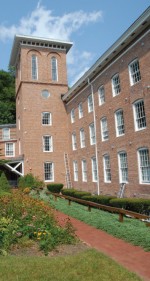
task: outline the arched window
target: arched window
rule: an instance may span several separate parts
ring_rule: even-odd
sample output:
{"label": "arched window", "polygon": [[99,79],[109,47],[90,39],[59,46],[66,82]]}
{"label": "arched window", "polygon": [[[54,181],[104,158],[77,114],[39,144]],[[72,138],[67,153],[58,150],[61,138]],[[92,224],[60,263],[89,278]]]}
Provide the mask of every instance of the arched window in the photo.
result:
{"label": "arched window", "polygon": [[51,58],[51,63],[52,75],[52,79],[53,81],[57,81],[58,80],[58,76],[57,63],[57,59],[54,57]]}
{"label": "arched window", "polygon": [[32,78],[33,80],[37,80],[38,78],[38,67],[37,56],[33,54],[31,60],[31,68]]}

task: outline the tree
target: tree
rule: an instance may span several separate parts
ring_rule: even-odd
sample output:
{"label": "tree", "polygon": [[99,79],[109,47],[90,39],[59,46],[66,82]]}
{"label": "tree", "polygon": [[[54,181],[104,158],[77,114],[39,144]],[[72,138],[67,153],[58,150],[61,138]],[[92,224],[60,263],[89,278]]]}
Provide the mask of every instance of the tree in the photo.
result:
{"label": "tree", "polygon": [[10,185],[6,177],[4,171],[1,175],[0,180],[0,191],[9,192],[10,190]]}
{"label": "tree", "polygon": [[9,71],[7,72],[3,70],[0,70],[0,124],[7,124],[12,123],[10,124],[16,123],[16,112],[15,93],[15,80],[14,73],[13,69],[9,69]]}

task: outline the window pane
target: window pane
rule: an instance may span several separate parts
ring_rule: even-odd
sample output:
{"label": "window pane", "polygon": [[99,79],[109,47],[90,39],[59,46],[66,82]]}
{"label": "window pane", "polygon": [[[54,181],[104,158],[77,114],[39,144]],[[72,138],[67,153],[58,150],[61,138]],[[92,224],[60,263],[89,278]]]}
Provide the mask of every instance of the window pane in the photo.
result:
{"label": "window pane", "polygon": [[140,151],[139,149],[140,161],[140,165],[141,181],[144,183],[149,183],[150,181],[150,165],[149,150],[147,149],[141,149]]}
{"label": "window pane", "polygon": [[117,125],[116,123],[117,131],[117,136],[123,135],[125,133],[124,122],[123,112],[124,111],[120,110],[116,112],[116,121]]}
{"label": "window pane", "polygon": [[92,158],[92,178],[93,182],[96,182],[97,180],[97,166],[96,157]]}
{"label": "window pane", "polygon": [[141,100],[135,103],[135,109],[136,121],[135,119],[137,129],[141,129],[146,127],[146,118],[145,113],[144,102],[145,101]]}
{"label": "window pane", "polygon": [[83,182],[87,182],[87,165],[86,160],[82,160],[82,180]]}
{"label": "window pane", "polygon": [[127,153],[125,152],[123,152],[119,154],[120,162],[120,181],[123,182],[128,182],[128,170],[127,157]]}
{"label": "window pane", "polygon": [[104,86],[101,86],[98,91],[99,93],[99,105],[101,105],[105,103],[105,93]]}
{"label": "window pane", "polygon": [[92,125],[91,123],[89,127],[90,131],[90,144],[92,145],[96,143],[95,131],[95,127],[93,122]]}
{"label": "window pane", "polygon": [[133,85],[137,83],[137,82],[141,80],[141,77],[139,65],[139,61],[137,60],[136,60],[132,62],[129,66],[130,75],[131,85]]}
{"label": "window pane", "polygon": [[109,136],[108,131],[107,119],[105,118],[104,117],[101,121],[101,129],[102,137],[102,141],[104,141],[108,140]]}
{"label": "window pane", "polygon": [[88,112],[92,112],[93,110],[93,100],[92,95],[89,95],[88,98]]}
{"label": "window pane", "polygon": [[37,80],[37,57],[34,55],[32,55],[32,78],[33,80]]}
{"label": "window pane", "polygon": [[57,73],[57,59],[54,57],[53,56],[51,60],[52,74],[52,79],[53,81],[57,81],[58,80]]}
{"label": "window pane", "polygon": [[54,180],[53,167],[53,163],[52,163],[46,162],[48,163],[44,163],[44,170],[45,180],[48,181],[53,181]]}
{"label": "window pane", "polygon": [[118,74],[116,75],[112,78],[112,83],[113,95],[115,96],[119,94],[121,92],[120,81],[119,75]]}
{"label": "window pane", "polygon": [[14,144],[12,143],[6,143],[5,146],[5,155],[8,156],[14,156]]}
{"label": "window pane", "polygon": [[109,155],[105,155],[104,158],[104,178],[105,182],[111,182],[111,172],[110,163],[110,159]]}
{"label": "window pane", "polygon": [[51,123],[51,114],[48,112],[43,112],[42,115],[42,124],[45,125],[50,125]]}
{"label": "window pane", "polygon": [[43,150],[44,152],[48,152],[48,151],[52,152],[53,149],[52,144],[52,136],[44,136],[43,139]]}

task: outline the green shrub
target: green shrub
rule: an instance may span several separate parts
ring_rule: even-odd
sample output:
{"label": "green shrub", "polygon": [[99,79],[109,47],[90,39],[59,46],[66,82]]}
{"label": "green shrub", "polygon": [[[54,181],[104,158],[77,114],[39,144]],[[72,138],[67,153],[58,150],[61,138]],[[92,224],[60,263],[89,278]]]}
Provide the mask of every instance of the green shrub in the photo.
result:
{"label": "green shrub", "polygon": [[147,214],[149,215],[150,209],[150,199],[130,198],[123,198],[119,199],[119,198],[117,199],[112,199],[110,202],[111,206],[112,206],[116,207],[121,208],[135,212]]}
{"label": "green shrub", "polygon": [[44,182],[39,180],[38,177],[34,177],[31,173],[24,176],[25,177],[20,177],[18,181],[18,186],[23,189],[27,187],[31,188],[31,189],[35,188],[39,188],[44,186],[45,185]]}
{"label": "green shrub", "polygon": [[63,185],[64,184],[58,183],[52,183],[47,185],[47,189],[51,192],[56,193],[60,193],[61,189],[62,191]]}
{"label": "green shrub", "polygon": [[6,177],[4,171],[1,175],[0,180],[0,192],[10,192],[10,185]]}
{"label": "green shrub", "polygon": [[75,190],[77,189],[63,189],[62,192],[62,194],[68,196],[81,199],[83,196],[89,196],[92,194],[90,192]]}
{"label": "green shrub", "polygon": [[92,195],[94,196],[85,196],[81,199],[93,202],[104,205],[108,205],[109,207],[110,203],[110,200],[116,197],[110,196],[96,195]]}

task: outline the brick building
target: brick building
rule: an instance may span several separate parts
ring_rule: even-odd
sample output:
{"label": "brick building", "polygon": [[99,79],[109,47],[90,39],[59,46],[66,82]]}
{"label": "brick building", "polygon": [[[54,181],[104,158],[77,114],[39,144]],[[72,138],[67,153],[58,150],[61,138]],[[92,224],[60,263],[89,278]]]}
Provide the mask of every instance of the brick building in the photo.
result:
{"label": "brick building", "polygon": [[21,176],[30,172],[46,182],[62,182],[68,187],[72,186],[78,189],[85,190],[98,194],[108,194],[117,195],[121,184],[125,184],[125,196],[150,197],[150,52],[149,48],[150,36],[149,30],[150,20],[150,8],[148,8],[128,29],[96,62],[68,91],[66,64],[66,55],[73,43],[19,35],[15,37],[9,64],[16,67],[16,131],[13,136],[15,125],[1,125],[0,129],[2,132],[0,144],[9,162],[6,167],[10,174]]}

